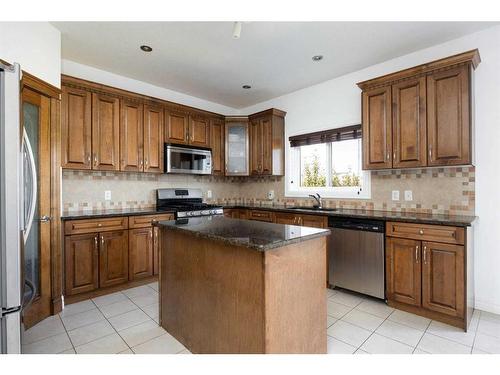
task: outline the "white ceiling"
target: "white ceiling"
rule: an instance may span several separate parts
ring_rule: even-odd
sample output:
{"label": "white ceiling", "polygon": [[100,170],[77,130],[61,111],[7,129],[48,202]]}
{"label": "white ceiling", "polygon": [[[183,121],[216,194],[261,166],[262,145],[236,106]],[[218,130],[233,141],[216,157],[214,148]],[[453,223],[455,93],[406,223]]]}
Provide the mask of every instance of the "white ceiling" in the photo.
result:
{"label": "white ceiling", "polygon": [[[240,39],[232,39],[233,22],[53,22],[54,26],[62,32],[62,58],[67,59],[235,108],[242,108],[393,58],[489,27],[496,23],[473,22],[244,22]],[[153,53],[144,53],[139,48],[143,43],[153,47]],[[313,62],[311,57],[317,54],[325,55],[321,62]],[[252,90],[244,90],[240,87],[245,84],[251,84]]]}

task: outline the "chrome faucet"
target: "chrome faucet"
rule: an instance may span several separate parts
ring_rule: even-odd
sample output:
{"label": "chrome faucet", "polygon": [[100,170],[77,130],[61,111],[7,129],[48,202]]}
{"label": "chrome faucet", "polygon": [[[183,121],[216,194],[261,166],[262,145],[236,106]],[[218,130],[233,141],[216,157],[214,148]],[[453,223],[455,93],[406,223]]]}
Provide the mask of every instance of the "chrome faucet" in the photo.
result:
{"label": "chrome faucet", "polygon": [[312,206],[315,208],[322,209],[322,204],[321,197],[318,192],[314,195],[310,194],[309,197],[312,197],[317,203],[318,204]]}

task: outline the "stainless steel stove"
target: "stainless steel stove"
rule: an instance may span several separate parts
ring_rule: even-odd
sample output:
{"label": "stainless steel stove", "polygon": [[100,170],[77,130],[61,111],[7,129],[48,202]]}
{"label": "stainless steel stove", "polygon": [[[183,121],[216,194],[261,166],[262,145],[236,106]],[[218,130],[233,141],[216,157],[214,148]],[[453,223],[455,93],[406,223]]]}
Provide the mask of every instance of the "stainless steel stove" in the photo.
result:
{"label": "stainless steel stove", "polygon": [[223,207],[219,205],[212,205],[203,202],[201,189],[186,189],[167,188],[163,189],[157,189],[157,197],[156,206],[159,211],[175,211],[175,218],[181,218],[201,216],[219,215],[223,215]]}

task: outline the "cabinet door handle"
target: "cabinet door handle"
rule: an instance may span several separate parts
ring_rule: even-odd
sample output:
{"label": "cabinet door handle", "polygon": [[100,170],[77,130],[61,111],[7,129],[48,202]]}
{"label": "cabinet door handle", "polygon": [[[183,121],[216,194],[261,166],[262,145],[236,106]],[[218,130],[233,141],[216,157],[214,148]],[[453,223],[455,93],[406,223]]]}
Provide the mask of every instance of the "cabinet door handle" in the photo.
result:
{"label": "cabinet door handle", "polygon": [[97,250],[98,244],[98,236],[96,235],[94,239],[95,241],[95,247]]}
{"label": "cabinet door handle", "polygon": [[91,164],[91,155],[89,154],[87,154],[87,158],[86,156],[87,162],[89,164]]}
{"label": "cabinet door handle", "polygon": [[396,158],[396,152],[394,152],[393,155],[393,160],[397,159]]}
{"label": "cabinet door handle", "polygon": [[415,262],[418,263],[418,254],[419,246],[416,246],[415,251]]}
{"label": "cabinet door handle", "polygon": [[98,161],[97,154],[94,154],[94,166],[97,166],[98,165]]}
{"label": "cabinet door handle", "polygon": [[387,156],[386,154],[387,160],[390,160],[390,153],[391,152],[387,151]]}
{"label": "cabinet door handle", "polygon": [[105,241],[104,237],[102,234],[101,237],[101,245],[103,245],[104,247]]}
{"label": "cabinet door handle", "polygon": [[424,246],[423,249],[423,256],[424,264],[427,264],[426,257],[426,246]]}
{"label": "cabinet door handle", "polygon": [[420,229],[419,232],[420,235],[423,235],[424,234],[424,230],[422,229]]}
{"label": "cabinet door handle", "polygon": [[433,146],[429,145],[429,158],[432,162],[432,147]]}
{"label": "cabinet door handle", "polygon": [[145,165],[147,168],[148,164],[148,160],[146,157],[145,161]]}

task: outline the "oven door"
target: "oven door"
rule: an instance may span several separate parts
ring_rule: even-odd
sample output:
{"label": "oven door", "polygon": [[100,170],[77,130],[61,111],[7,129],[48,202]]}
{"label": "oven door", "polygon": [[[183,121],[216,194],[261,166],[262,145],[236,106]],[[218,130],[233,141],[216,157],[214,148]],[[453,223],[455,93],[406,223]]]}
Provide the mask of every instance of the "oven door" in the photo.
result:
{"label": "oven door", "polygon": [[212,163],[211,150],[207,149],[188,148],[179,146],[170,145],[166,144],[165,147],[165,173],[194,174],[202,175],[205,174],[211,174],[212,168]]}

